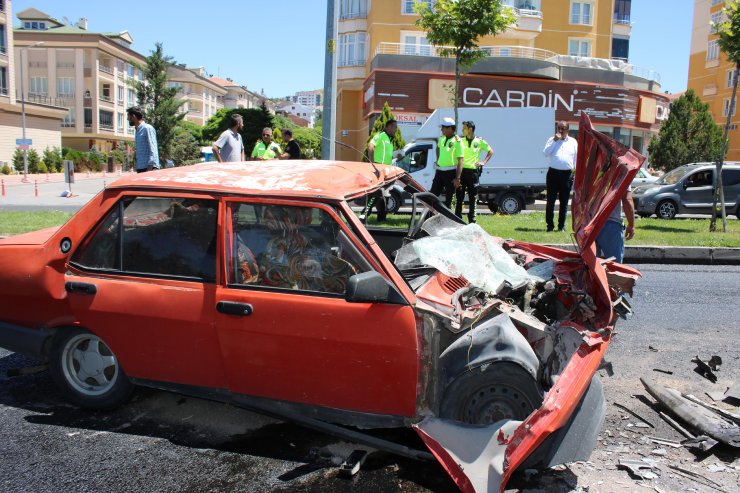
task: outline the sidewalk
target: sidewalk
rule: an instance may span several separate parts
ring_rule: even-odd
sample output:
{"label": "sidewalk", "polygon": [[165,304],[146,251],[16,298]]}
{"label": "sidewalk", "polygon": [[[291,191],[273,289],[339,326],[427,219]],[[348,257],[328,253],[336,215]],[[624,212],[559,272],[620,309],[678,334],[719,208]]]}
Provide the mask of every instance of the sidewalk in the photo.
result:
{"label": "sidewalk", "polygon": [[[0,175],[5,187],[5,196],[0,195],[0,210],[22,210],[29,211],[47,209],[75,212],[79,209],[107,185],[112,183],[121,176],[117,173],[95,173],[77,172],[75,176],[75,183],[71,186],[74,196],[66,198],[60,195],[70,187],[64,182],[64,173],[54,173],[47,175],[29,175],[30,183],[22,183],[22,175]],[[631,246],[627,244],[625,251],[625,263],[711,264],[716,265],[740,265],[740,248],[682,247],[640,246]],[[557,247],[574,250],[573,245],[551,245]],[[538,211],[540,206],[533,208]],[[38,187],[38,196],[35,195]],[[544,202],[541,206],[544,209]]]}

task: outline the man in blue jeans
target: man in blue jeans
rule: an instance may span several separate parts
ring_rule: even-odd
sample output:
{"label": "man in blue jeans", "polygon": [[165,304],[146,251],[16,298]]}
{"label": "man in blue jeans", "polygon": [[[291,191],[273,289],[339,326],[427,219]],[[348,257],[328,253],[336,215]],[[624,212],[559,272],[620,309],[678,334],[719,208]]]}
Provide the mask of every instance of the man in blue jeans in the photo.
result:
{"label": "man in blue jeans", "polygon": [[[625,247],[625,240],[630,240],[634,235],[634,206],[631,189],[630,187],[610,215],[607,221],[596,239],[597,255],[602,258],[607,258],[614,257],[617,262],[621,263],[623,262]],[[627,225],[625,230],[621,216],[622,209],[624,209]]]}

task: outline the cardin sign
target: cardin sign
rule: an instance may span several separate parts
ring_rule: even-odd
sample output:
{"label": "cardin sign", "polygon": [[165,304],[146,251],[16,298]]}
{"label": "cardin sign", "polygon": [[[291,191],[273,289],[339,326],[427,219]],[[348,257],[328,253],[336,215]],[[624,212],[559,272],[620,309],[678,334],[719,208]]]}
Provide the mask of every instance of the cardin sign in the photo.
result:
{"label": "cardin sign", "polygon": [[[661,94],[622,87],[592,84],[563,82],[551,80],[489,76],[467,75],[461,78],[459,94],[461,107],[498,108],[524,107],[555,108],[557,120],[577,121],[581,111],[585,111],[596,124],[615,125],[620,126],[625,125],[657,131],[659,123],[668,117],[669,100]],[[392,110],[419,113],[431,113],[435,108],[452,107],[452,79],[441,78],[437,75],[414,73],[395,73],[378,71],[374,75],[374,95],[372,103],[368,100],[368,109],[379,110],[387,100]]]}

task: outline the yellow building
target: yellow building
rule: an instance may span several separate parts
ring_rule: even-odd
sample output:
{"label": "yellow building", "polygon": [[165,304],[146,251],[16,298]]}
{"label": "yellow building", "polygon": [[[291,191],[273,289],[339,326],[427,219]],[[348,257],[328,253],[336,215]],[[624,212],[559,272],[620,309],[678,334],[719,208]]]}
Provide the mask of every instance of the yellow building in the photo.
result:
{"label": "yellow building", "polygon": [[[660,93],[659,75],[628,64],[631,0],[504,0],[517,16],[517,25],[498,36],[483,38],[478,45],[489,54],[462,78],[460,97],[468,90],[460,106],[554,106],[558,118],[576,124],[581,110],[587,111],[598,129],[644,153],[651,134],[657,132],[661,119],[667,117],[668,99]],[[454,60],[438,56],[437,48],[429,45],[425,33],[414,24],[419,17],[413,11],[414,0],[336,0],[338,9],[337,90],[337,140],[343,144],[336,149],[338,159],[358,160],[358,152],[348,147],[363,149],[372,123],[387,101],[398,118],[405,138],[409,139],[436,107],[451,106],[433,93],[454,79]],[[475,97],[479,94],[489,95],[495,91],[500,98]]]}
{"label": "yellow building", "polygon": [[[688,81],[688,88],[693,89],[703,102],[708,103],[715,122],[724,127],[729,112],[733,81],[734,66],[719,49],[718,40],[719,36],[714,27],[722,21],[722,10],[726,3],[722,0],[695,0],[690,53]],[[731,121],[728,149],[726,159],[734,161],[740,160],[740,136],[737,129],[736,110]]]}

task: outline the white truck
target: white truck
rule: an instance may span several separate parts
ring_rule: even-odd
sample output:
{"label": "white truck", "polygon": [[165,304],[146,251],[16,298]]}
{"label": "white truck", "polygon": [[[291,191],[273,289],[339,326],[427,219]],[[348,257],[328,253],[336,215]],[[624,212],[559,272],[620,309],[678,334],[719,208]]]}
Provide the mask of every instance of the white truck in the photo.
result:
{"label": "white truck", "polygon": [[[551,108],[460,108],[458,114],[457,131],[461,134],[463,121],[473,121],[476,126],[476,134],[483,137],[492,147],[495,152],[481,174],[478,201],[487,204],[492,212],[515,214],[526,208],[526,204],[533,204],[536,196],[546,188],[547,161],[542,152],[548,138],[554,134],[555,124],[555,110]],[[454,116],[453,108],[437,109],[422,126],[414,140],[405,146],[394,164],[404,169],[426,189],[430,189],[435,172],[436,149],[440,131],[441,118]],[[397,210],[402,198],[397,191],[392,191],[389,207]]]}

